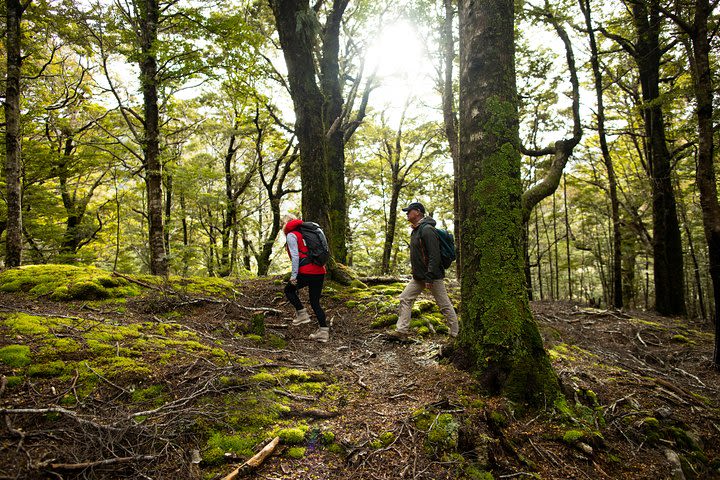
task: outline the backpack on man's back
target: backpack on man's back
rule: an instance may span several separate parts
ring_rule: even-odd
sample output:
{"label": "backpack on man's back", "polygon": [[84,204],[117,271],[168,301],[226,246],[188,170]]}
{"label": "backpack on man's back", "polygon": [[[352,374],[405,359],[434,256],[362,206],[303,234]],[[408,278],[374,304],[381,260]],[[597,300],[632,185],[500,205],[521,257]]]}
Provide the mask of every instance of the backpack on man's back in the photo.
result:
{"label": "backpack on man's back", "polygon": [[452,262],[456,260],[456,249],[453,234],[444,229],[433,227],[438,235],[442,268],[447,269],[451,266]]}

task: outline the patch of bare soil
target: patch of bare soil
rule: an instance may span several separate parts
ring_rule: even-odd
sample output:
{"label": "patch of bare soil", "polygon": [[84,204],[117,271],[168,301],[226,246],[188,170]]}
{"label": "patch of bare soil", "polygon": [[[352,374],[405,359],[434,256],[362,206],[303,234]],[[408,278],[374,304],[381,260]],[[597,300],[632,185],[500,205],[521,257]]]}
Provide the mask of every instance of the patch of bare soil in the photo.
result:
{"label": "patch of bare soil", "polygon": [[[162,312],[179,311],[182,315],[173,319],[211,344],[237,354],[262,358],[272,365],[323,371],[339,388],[331,400],[315,395],[285,393],[292,399],[292,410],[319,431],[332,431],[343,452],[335,453],[310,437],[303,457],[291,459],[282,445],[250,476],[266,479],[486,479],[490,478],[613,479],[720,478],[720,374],[712,368],[712,335],[710,325],[660,317],[648,313],[596,310],[564,302],[535,302],[532,307],[565,392],[569,409],[549,405],[541,412],[529,412],[502,399],[483,396],[473,376],[444,363],[438,356],[447,336],[436,335],[399,342],[370,327],[376,311],[345,306],[352,293],[322,299],[332,323],[330,342],[322,344],[308,340],[314,325],[290,326],[292,309],[282,297],[282,286],[265,279],[242,282],[235,299],[225,300],[196,296],[170,297],[159,295],[128,300],[126,311],[78,302],[56,303],[6,295],[0,296],[0,311],[101,318],[110,323],[160,322]],[[203,361],[182,358],[172,368],[156,369],[152,374],[176,390],[176,404],[169,407],[155,439],[148,430],[138,430],[116,419],[126,385],[106,385],[106,394],[82,406],[82,420],[95,419],[89,425],[62,413],[56,428],[77,427],[74,442],[91,435],[120,461],[100,466],[91,449],[64,445],[47,421],[48,411],[36,418],[4,412],[0,435],[0,478],[209,478],[221,478],[245,459],[231,459],[219,469],[211,470],[195,459],[199,444],[187,427],[170,429],[171,422],[187,422],[185,415],[210,417],[218,412],[203,412],[196,392],[222,394],[212,381],[224,372],[203,370]],[[57,405],[59,389],[69,387],[54,381],[37,381],[11,393],[0,388],[0,409],[44,409]],[[284,349],[237,336],[237,325],[255,322],[263,314],[266,331],[286,340]],[[132,441],[165,445],[148,458],[140,458],[142,449],[131,446]],[[52,462],[75,466],[63,469],[48,469]],[[13,468],[3,457],[33,468]],[[0,336],[0,348],[14,340]]]}

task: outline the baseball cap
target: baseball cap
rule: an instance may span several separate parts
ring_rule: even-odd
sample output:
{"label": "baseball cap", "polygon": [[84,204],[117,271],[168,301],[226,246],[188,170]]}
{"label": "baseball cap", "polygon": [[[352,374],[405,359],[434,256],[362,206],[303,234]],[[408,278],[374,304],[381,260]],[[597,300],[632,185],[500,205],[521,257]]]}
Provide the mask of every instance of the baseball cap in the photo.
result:
{"label": "baseball cap", "polygon": [[420,211],[423,215],[426,213],[425,207],[420,203],[418,202],[412,202],[406,207],[402,209],[403,212],[407,212],[413,209]]}

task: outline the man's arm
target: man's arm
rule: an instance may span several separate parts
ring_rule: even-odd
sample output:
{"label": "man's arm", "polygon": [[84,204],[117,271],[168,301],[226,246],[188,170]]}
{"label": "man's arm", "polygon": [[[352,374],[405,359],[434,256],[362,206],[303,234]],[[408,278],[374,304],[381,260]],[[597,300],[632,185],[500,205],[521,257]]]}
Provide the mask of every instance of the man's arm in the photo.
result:
{"label": "man's arm", "polygon": [[439,238],[438,234],[435,228],[430,225],[427,225],[422,228],[421,235],[422,241],[425,248],[428,260],[426,277],[431,280],[430,281],[442,278],[442,271]]}

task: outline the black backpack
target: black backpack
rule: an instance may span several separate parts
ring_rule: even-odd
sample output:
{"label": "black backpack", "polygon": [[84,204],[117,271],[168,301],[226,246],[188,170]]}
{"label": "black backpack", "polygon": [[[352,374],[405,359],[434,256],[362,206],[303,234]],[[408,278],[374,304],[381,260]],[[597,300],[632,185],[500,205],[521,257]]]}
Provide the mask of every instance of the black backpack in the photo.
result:
{"label": "black backpack", "polygon": [[307,254],[307,257],[301,258],[300,265],[305,265],[311,263],[321,266],[325,266],[329,258],[329,251],[327,239],[323,231],[317,223],[313,222],[303,222],[298,228],[308,251],[301,252]]}

